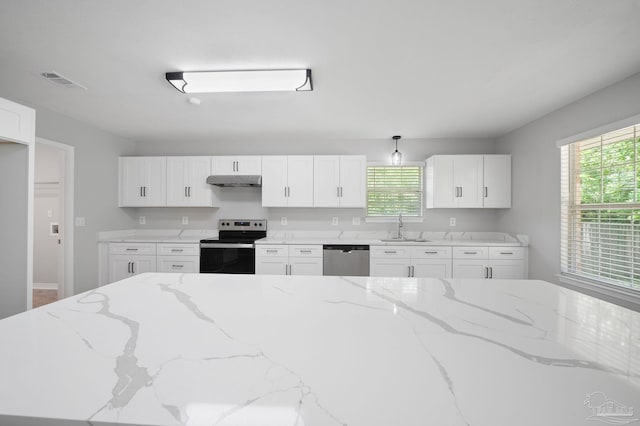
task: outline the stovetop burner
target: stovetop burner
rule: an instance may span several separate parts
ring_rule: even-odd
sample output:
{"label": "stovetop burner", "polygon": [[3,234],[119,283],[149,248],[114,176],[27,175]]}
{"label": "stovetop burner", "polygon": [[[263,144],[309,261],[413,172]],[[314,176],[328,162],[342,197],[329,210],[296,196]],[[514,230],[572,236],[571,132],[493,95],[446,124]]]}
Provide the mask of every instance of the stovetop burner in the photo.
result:
{"label": "stovetop burner", "polygon": [[266,237],[267,231],[267,220],[219,219],[219,234],[218,238],[212,239],[206,239],[199,241],[202,243],[215,243],[219,242],[230,243],[252,243],[257,240]]}

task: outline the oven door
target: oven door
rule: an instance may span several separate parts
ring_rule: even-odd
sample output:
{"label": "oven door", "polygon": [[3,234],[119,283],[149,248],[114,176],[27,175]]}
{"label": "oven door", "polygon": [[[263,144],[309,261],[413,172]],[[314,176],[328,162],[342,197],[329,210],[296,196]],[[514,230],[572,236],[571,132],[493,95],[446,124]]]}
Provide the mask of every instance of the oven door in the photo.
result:
{"label": "oven door", "polygon": [[255,274],[255,248],[254,244],[236,243],[200,243],[200,273]]}

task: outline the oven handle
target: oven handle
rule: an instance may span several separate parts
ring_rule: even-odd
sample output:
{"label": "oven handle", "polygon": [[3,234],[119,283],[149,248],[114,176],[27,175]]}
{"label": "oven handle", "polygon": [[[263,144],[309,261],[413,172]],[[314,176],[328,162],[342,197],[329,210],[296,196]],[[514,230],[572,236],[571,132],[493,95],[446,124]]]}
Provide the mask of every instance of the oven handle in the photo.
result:
{"label": "oven handle", "polygon": [[255,244],[237,243],[200,243],[200,248],[255,248]]}

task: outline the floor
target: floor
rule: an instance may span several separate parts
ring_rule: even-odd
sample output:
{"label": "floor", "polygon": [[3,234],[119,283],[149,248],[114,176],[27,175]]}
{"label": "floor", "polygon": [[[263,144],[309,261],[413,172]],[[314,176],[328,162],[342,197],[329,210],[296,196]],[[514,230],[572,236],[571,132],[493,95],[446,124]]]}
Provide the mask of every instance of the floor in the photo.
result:
{"label": "floor", "polygon": [[57,290],[33,289],[33,308],[45,305],[57,301]]}

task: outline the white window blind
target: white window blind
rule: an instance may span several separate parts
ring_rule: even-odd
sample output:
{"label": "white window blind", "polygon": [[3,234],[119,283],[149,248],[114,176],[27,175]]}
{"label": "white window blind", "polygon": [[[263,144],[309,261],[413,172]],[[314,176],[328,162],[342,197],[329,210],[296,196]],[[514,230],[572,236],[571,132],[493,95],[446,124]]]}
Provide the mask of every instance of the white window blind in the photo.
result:
{"label": "white window blind", "polygon": [[398,215],[418,217],[422,216],[423,182],[423,166],[367,166],[367,215],[375,217],[398,216]]}
{"label": "white window blind", "polygon": [[561,179],[561,272],[565,275],[591,280],[640,291],[640,125],[635,125],[561,147],[562,174]]}

